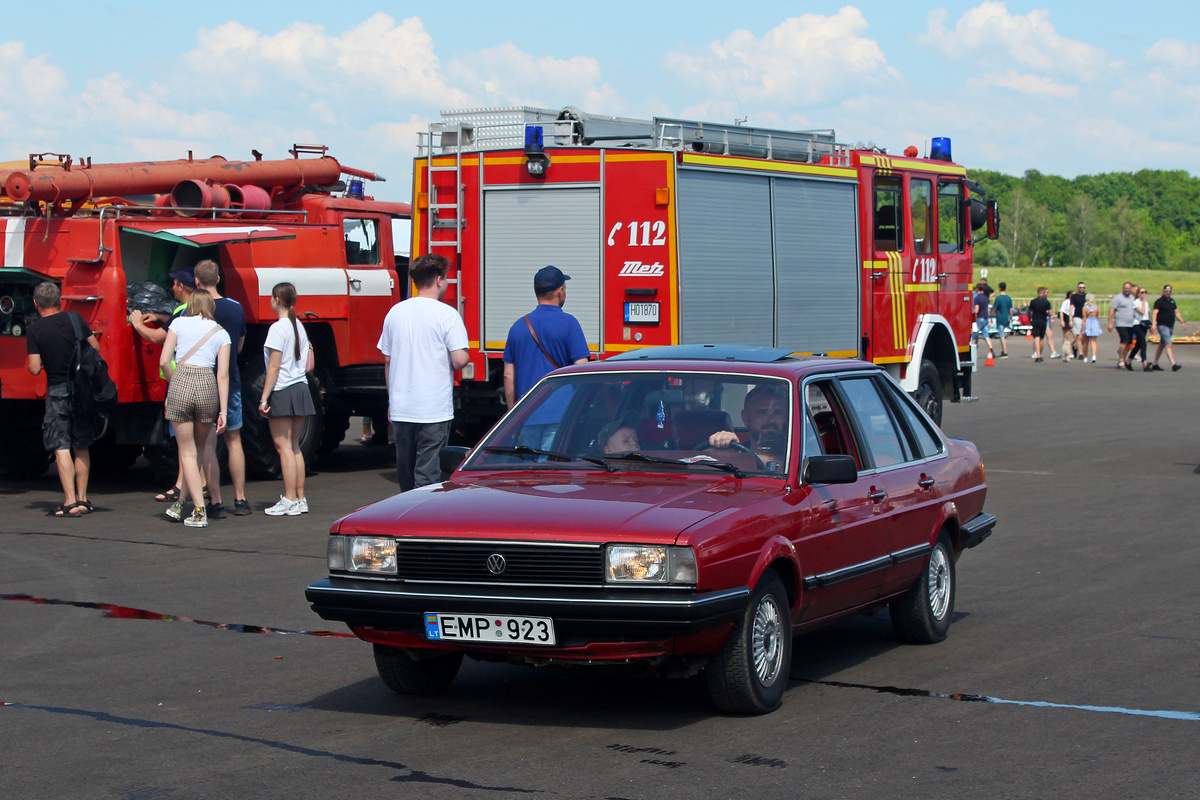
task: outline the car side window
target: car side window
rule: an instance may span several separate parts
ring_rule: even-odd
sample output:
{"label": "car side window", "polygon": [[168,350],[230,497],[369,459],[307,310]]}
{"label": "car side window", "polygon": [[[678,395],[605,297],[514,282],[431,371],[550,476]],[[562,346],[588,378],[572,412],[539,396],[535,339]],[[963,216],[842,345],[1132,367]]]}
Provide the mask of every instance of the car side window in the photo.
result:
{"label": "car side window", "polygon": [[894,417],[883,397],[879,393],[876,382],[868,376],[858,378],[841,378],[840,386],[848,401],[858,422],[860,430],[876,467],[884,467],[908,461],[908,456]]}
{"label": "car side window", "polygon": [[855,458],[859,471],[865,467],[852,444],[853,440],[843,413],[838,403],[830,381],[817,381],[807,384],[805,391],[805,408],[807,423],[811,425],[812,436],[817,449],[811,449],[806,436],[805,455],[849,455]]}
{"label": "car side window", "polygon": [[939,454],[942,450],[942,445],[940,440],[930,427],[932,423],[919,412],[913,402],[908,398],[904,396],[902,390],[892,384],[884,382],[884,390],[891,399],[893,407],[899,410],[900,415],[904,421],[911,436],[911,443],[917,456],[923,458],[929,458]]}

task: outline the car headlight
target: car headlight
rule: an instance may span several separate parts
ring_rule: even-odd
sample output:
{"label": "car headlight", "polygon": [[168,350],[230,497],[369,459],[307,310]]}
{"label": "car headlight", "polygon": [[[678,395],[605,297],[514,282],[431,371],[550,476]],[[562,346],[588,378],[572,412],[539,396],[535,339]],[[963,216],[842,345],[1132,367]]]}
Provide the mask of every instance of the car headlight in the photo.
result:
{"label": "car headlight", "polygon": [[397,574],[396,540],[390,537],[345,536],[338,535],[329,537],[327,552],[328,567],[330,571],[344,571],[391,575]]}
{"label": "car headlight", "polygon": [[696,584],[698,576],[695,554],[691,547],[630,545],[609,545],[606,549],[606,581],[612,583]]}

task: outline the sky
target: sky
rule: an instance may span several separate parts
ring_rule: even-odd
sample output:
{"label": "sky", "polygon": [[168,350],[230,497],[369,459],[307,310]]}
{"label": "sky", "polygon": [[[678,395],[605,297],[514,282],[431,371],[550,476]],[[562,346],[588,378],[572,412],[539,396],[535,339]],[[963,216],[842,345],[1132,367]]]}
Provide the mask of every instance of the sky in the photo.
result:
{"label": "sky", "polygon": [[256,148],[268,158],[285,158],[293,143],[324,144],[343,165],[376,172],[388,179],[367,189],[379,199],[409,201],[417,136],[447,108],[521,105],[643,118],[660,116],[788,129],[833,128],[844,144],[871,143],[895,154],[912,144],[925,154],[931,137],[951,137],[956,162],[1017,175],[1031,169],[1064,176],[1145,169],[1181,169],[1200,176],[1200,20],[1182,3],[1067,0],[1063,2],[802,3],[759,0],[743,9],[726,2],[648,3],[489,3],[237,2],[164,2],[76,3],[0,0],[0,162],[25,160],[30,153],[64,153],[102,163],[218,155],[241,160]]}

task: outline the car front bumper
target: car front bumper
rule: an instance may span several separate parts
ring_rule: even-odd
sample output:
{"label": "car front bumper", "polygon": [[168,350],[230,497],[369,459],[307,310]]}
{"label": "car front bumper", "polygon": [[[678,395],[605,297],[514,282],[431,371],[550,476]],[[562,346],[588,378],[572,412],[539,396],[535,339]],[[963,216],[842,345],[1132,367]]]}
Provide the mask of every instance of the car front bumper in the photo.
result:
{"label": "car front bumper", "polygon": [[[503,587],[422,587],[332,576],[308,586],[306,597],[314,611],[324,619],[344,622],[352,627],[392,631],[425,640],[424,614],[433,613],[500,615],[552,617],[558,641],[555,650],[579,648],[607,642],[645,642],[692,636],[736,621],[744,610],[750,594],[749,586],[702,593],[691,592],[593,589],[558,589]],[[456,646],[471,647],[473,643],[457,642]]]}

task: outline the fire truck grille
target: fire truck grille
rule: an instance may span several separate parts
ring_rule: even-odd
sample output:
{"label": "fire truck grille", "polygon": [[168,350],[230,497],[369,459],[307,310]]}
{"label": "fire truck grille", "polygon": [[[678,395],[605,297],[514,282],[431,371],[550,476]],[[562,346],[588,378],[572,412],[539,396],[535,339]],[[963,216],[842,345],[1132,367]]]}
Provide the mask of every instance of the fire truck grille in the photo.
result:
{"label": "fire truck grille", "polygon": [[603,551],[596,545],[570,546],[555,546],[484,542],[459,542],[398,540],[397,545],[398,577],[405,580],[465,583],[497,583],[563,585],[598,585],[603,583]]}

